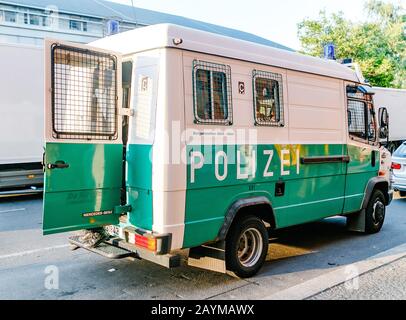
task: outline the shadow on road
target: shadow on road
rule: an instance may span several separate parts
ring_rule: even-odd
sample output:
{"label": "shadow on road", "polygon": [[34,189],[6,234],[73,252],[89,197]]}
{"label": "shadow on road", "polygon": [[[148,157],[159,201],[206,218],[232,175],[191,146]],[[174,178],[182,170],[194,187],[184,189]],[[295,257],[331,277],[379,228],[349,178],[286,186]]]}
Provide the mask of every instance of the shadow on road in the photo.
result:
{"label": "shadow on road", "polygon": [[406,198],[394,200],[388,210],[384,227],[380,233],[373,235],[365,235],[361,233],[346,231],[346,217],[335,217],[312,223],[276,231],[272,233],[269,248],[268,261],[263,270],[263,275],[269,275],[318,269],[327,269],[354,263],[363,260],[406,242],[403,236],[406,229]]}
{"label": "shadow on road", "polygon": [[10,196],[0,196],[0,204],[6,203],[10,204],[11,203],[23,203],[30,200],[34,200],[38,199],[38,200],[43,198],[43,194],[42,193],[39,193],[35,194],[20,195]]}

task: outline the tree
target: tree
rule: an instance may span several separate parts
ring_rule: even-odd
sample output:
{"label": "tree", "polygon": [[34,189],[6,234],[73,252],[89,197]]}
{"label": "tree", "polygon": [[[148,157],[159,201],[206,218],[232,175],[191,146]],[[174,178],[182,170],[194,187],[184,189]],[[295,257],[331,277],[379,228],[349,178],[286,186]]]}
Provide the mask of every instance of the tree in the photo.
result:
{"label": "tree", "polygon": [[314,56],[322,56],[324,45],[331,42],[336,46],[336,55],[338,59],[351,58],[359,64],[366,79],[374,86],[406,88],[406,15],[403,7],[377,0],[369,0],[364,4],[369,16],[365,22],[355,23],[346,19],[342,12],[327,15],[326,11],[321,11],[318,18],[314,20],[306,19],[298,24],[298,35],[302,45],[302,52]]}

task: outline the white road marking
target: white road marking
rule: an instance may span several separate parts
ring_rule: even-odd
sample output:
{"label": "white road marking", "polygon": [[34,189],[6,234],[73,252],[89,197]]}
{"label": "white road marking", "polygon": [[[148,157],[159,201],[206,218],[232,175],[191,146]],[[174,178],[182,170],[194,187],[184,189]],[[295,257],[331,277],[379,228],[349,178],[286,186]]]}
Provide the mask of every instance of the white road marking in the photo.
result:
{"label": "white road marking", "polygon": [[65,245],[60,245],[51,247],[47,247],[38,249],[31,250],[19,252],[11,254],[5,255],[0,256],[0,260],[10,258],[23,256],[37,253],[45,251],[49,251],[51,250],[69,247],[69,244],[63,244]]}
{"label": "white road marking", "polygon": [[369,272],[398,260],[406,256],[406,243],[369,258],[352,264],[339,267],[332,271],[312,279],[273,294],[263,298],[263,300],[304,300],[333,287],[347,282],[353,280],[356,276],[349,277],[348,268],[353,266],[353,269],[358,270],[358,277]]}
{"label": "white road marking", "polygon": [[17,209],[12,209],[8,210],[0,211],[0,213],[6,213],[13,212],[24,211],[27,209],[25,208],[21,208]]}

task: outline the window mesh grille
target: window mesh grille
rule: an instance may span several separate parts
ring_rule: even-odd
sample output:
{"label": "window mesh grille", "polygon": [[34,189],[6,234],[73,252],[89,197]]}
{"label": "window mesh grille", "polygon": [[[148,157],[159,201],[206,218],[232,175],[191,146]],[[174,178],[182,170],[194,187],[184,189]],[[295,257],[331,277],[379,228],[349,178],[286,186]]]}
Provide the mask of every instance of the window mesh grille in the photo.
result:
{"label": "window mesh grille", "polygon": [[366,106],[365,102],[354,100],[348,100],[348,111],[349,115],[348,119],[349,125],[349,132],[350,134],[360,138],[365,139],[366,138],[365,131],[365,114]]}
{"label": "window mesh grille", "polygon": [[112,140],[117,139],[117,61],[115,56],[109,54],[56,44],[52,48],[52,99],[53,133],[54,138],[61,139],[104,140]]}
{"label": "window mesh grille", "polygon": [[231,70],[230,66],[195,60],[193,63],[193,86],[194,104],[195,122],[203,124],[224,125],[232,125],[232,98],[231,75]]}
{"label": "window mesh grille", "polygon": [[348,122],[349,134],[354,137],[362,139],[372,143],[376,141],[376,124],[374,108],[371,95],[363,92],[359,91],[357,87],[351,86],[347,86],[348,108]]}
{"label": "window mesh grille", "polygon": [[283,90],[282,75],[269,72],[254,70],[253,73],[254,108],[255,121],[257,125],[268,126],[284,126],[284,117]]}

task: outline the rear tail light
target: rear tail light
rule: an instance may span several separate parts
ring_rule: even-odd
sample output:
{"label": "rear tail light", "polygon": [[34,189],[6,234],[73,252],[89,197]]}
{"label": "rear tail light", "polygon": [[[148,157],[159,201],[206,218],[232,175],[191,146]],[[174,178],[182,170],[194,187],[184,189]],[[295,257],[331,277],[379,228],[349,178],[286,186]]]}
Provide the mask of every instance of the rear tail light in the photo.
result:
{"label": "rear tail light", "polygon": [[392,163],[391,169],[392,168],[394,170],[400,170],[401,168],[401,164],[396,163]]}
{"label": "rear tail light", "polygon": [[154,238],[150,238],[136,234],[135,235],[135,245],[145,248],[151,251],[156,251],[157,249],[157,240]]}

